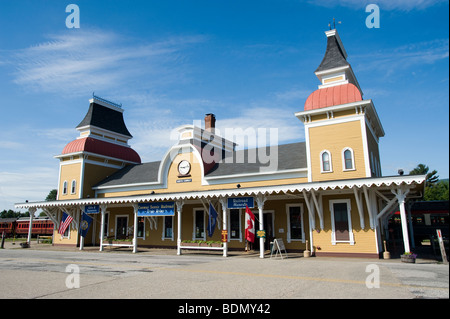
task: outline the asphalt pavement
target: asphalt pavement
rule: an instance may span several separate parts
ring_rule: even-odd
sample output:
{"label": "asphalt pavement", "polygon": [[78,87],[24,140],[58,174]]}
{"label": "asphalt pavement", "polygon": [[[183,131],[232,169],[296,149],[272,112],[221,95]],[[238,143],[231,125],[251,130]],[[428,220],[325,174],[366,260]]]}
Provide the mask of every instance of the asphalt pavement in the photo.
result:
{"label": "asphalt pavement", "polygon": [[[338,299],[382,299],[449,298],[449,266],[435,261],[418,259],[415,264],[402,263],[399,259],[384,260],[356,258],[339,258],[317,257],[305,258],[299,254],[288,254],[288,258],[270,258],[270,253],[262,260],[257,253],[230,253],[230,257],[222,257],[220,253],[189,251],[178,257],[174,249],[142,249],[134,255],[129,249],[106,249],[103,253],[93,246],[81,251],[76,248],[60,248],[44,244],[31,243],[31,248],[24,248],[8,243],[0,251],[0,298],[51,299],[136,299],[223,300]],[[181,311],[190,311],[187,304]],[[243,307],[245,311],[252,309]]]}

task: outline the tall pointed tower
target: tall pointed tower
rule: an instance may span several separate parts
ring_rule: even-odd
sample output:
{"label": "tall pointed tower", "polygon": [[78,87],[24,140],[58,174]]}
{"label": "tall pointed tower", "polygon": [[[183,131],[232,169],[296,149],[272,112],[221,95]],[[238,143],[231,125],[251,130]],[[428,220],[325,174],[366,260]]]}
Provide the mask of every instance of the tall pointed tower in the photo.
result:
{"label": "tall pointed tower", "polygon": [[79,137],[65,146],[61,155],[56,156],[60,161],[58,188],[58,200],[73,199],[91,197],[95,195],[92,186],[127,165],[141,163],[140,157],[127,143],[132,137],[124,122],[122,106],[98,97],[94,95],[90,102],[89,110],[84,118],[76,128],[80,133]]}
{"label": "tall pointed tower", "polygon": [[318,181],[381,176],[380,156],[378,144],[380,137],[384,136],[384,131],[373,104],[371,100],[364,100],[362,91],[350,65],[347,59],[347,54],[337,31],[333,29],[325,32],[327,39],[326,51],[322,61],[314,73],[321,83],[318,87],[307,99],[304,106],[304,111],[295,114],[305,124],[305,135],[307,150],[308,178],[310,182]]}

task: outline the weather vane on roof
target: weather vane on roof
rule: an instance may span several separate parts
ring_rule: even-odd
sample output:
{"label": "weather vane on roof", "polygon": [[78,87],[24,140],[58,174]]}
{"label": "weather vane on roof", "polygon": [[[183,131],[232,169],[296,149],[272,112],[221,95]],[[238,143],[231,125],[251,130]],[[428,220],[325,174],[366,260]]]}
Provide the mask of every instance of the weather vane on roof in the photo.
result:
{"label": "weather vane on roof", "polygon": [[[333,23],[332,21],[333,27],[333,29],[337,29],[336,28],[335,18],[333,18]],[[332,30],[331,25],[331,23],[328,24],[328,25],[330,29],[331,30]],[[338,21],[338,24],[341,24],[341,21]]]}

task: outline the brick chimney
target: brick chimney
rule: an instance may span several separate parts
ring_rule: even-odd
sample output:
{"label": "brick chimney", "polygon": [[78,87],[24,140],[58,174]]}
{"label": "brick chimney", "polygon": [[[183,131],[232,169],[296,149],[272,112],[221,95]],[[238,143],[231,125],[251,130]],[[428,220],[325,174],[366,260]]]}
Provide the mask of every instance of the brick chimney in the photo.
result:
{"label": "brick chimney", "polygon": [[215,129],[215,125],[216,119],[214,114],[210,113],[205,115],[205,130],[210,132],[213,133],[214,133]]}

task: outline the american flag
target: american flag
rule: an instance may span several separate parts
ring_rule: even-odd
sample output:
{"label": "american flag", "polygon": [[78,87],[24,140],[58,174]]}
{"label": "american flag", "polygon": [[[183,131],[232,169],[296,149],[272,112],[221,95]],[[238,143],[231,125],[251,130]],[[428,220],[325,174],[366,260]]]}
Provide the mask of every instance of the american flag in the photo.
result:
{"label": "american flag", "polygon": [[60,223],[59,230],[58,229],[59,234],[63,235],[65,232],[68,226],[69,226],[73,219],[72,217],[65,213],[64,212]]}

